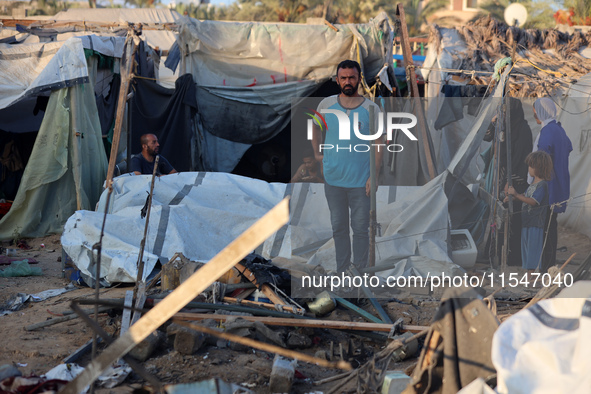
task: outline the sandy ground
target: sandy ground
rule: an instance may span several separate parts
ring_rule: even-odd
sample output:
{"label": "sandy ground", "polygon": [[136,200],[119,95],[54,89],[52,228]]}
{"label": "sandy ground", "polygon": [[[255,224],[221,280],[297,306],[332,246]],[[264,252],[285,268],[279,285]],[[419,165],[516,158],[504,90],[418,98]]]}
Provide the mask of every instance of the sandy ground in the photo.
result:
{"label": "sandy ground", "polygon": [[[15,364],[24,375],[41,375],[59,364],[92,337],[92,331],[79,318],[33,331],[25,331],[25,327],[54,317],[70,310],[70,302],[75,299],[94,298],[94,290],[86,287],[79,287],[74,290],[41,302],[29,302],[22,310],[0,317],[1,337],[0,342],[0,364]],[[228,382],[244,385],[257,393],[266,393],[274,355],[262,351],[250,349],[239,351],[207,345],[190,356],[178,354],[170,345],[164,344],[142,366],[164,383],[187,383],[218,377]],[[61,247],[58,235],[43,238],[26,240],[31,250],[18,250],[18,257],[37,259],[43,272],[43,276],[0,278],[0,306],[19,293],[33,294],[45,290],[63,288],[69,284],[62,276]],[[367,339],[333,330],[309,329],[305,333],[315,340],[316,345],[300,351],[313,355],[319,350],[328,350],[331,340],[337,349],[339,343],[348,343],[350,337],[358,354],[351,360],[354,366],[364,361],[383,346]],[[399,302],[393,301],[382,304],[393,320],[402,316],[406,324],[419,325],[429,325],[439,303],[427,296]],[[558,261],[564,261],[573,253],[578,253],[566,269],[573,272],[591,251],[591,242],[587,237],[559,228],[559,247],[566,247],[566,251],[558,252]],[[326,390],[330,385],[314,386],[312,382],[341,372],[300,362],[296,370],[302,374],[293,387],[293,392],[300,393]],[[133,373],[122,385],[113,389],[98,389],[99,393],[127,393],[142,386],[143,380]],[[121,315],[102,314],[99,319],[101,325],[109,334],[119,334]],[[101,290],[101,298],[123,298],[126,290],[131,290],[131,286],[121,286]],[[499,315],[512,315],[524,306],[518,302],[499,302]],[[361,319],[345,310],[339,309],[327,318],[338,320],[358,320]],[[534,295],[535,290],[512,289],[514,300]],[[417,359],[390,365],[391,369],[405,369]],[[83,366],[90,360],[87,356],[79,361]],[[474,271],[485,270],[486,266],[478,265]],[[281,329],[273,327],[278,331],[294,330],[294,327]],[[371,311],[367,305],[361,305]]]}

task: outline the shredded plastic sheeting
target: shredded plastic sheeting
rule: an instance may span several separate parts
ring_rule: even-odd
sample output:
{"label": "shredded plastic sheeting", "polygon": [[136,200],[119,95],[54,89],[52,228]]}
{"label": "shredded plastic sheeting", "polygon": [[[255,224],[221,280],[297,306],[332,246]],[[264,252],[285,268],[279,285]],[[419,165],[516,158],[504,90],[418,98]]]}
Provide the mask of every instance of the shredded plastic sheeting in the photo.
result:
{"label": "shredded plastic sheeting", "polygon": [[[319,184],[270,184],[263,181],[222,173],[181,173],[156,178],[153,201],[144,251],[144,281],[159,258],[165,264],[177,251],[194,261],[207,262],[276,204],[285,196],[291,194],[291,222],[263,244],[260,250],[264,258],[283,257],[291,258],[294,252],[319,243],[321,247],[309,264],[325,264],[329,268],[333,259],[332,232],[323,186]],[[378,263],[392,262],[394,272],[402,274],[434,272],[451,274],[461,269],[450,261],[447,249],[449,218],[447,211],[447,199],[438,180],[427,188],[380,187],[378,191],[378,217],[384,233],[378,240]],[[125,175],[114,179],[114,189],[108,212],[102,248],[101,277],[109,283],[122,282],[136,282],[139,247],[144,234],[145,220],[139,217],[150,187],[151,175]],[[94,278],[95,273],[92,267],[92,245],[98,241],[104,214],[106,191],[102,196],[97,212],[78,211],[67,221],[61,241],[65,250],[83,274]],[[422,200],[421,209],[416,209],[416,200]]]}
{"label": "shredded plastic sheeting", "polygon": [[[106,175],[107,164],[93,89],[88,83],[52,92],[45,114],[28,163],[23,174],[22,181],[10,211],[0,221],[0,239],[12,239],[17,235],[21,237],[39,237],[54,233],[61,233],[66,220],[77,208],[78,200],[82,209],[92,209],[98,201]],[[81,135],[76,138],[74,130],[80,131]],[[76,118],[76,126],[71,123],[71,118]],[[75,111],[75,117],[71,116],[71,111]]]}

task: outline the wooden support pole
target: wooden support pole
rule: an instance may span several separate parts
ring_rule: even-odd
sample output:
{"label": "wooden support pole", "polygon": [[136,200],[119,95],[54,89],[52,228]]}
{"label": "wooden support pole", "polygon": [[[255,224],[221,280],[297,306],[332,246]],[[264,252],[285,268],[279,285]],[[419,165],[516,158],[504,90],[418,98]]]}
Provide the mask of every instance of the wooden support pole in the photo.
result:
{"label": "wooden support pole", "polygon": [[82,210],[81,201],[81,186],[82,181],[81,174],[80,147],[80,138],[82,138],[82,133],[78,129],[78,105],[79,99],[77,93],[78,86],[74,86],[69,89],[70,95],[70,108],[71,136],[70,140],[72,145],[72,169],[75,186],[77,210]]}
{"label": "wooden support pole", "polygon": [[396,14],[400,21],[400,37],[403,54],[403,58],[410,94],[410,96],[416,99],[418,103],[414,103],[416,109],[418,125],[422,136],[423,148],[425,152],[429,181],[437,175],[430,143],[430,138],[427,132],[427,125],[425,121],[424,111],[419,100],[420,95],[416,78],[416,74],[410,44],[404,9],[402,3],[397,3]]}
{"label": "wooden support pole", "polygon": [[131,79],[132,68],[134,61],[134,56],[137,48],[135,44],[133,31],[130,29],[127,36],[126,43],[126,49],[124,57],[125,62],[122,61],[121,66],[121,82],[118,100],[113,137],[105,187],[111,189],[114,170],[115,168],[120,139],[127,96]]}
{"label": "wooden support pole", "polygon": [[288,202],[286,198],[272,209],[184,282],[174,291],[147,313],[123,335],[116,340],[96,358],[73,380],[62,390],[60,394],[77,394],[83,391],[86,386],[92,384],[111,363],[125,355],[136,345],[142,341],[237,263],[275,232],[288,222],[289,216]]}

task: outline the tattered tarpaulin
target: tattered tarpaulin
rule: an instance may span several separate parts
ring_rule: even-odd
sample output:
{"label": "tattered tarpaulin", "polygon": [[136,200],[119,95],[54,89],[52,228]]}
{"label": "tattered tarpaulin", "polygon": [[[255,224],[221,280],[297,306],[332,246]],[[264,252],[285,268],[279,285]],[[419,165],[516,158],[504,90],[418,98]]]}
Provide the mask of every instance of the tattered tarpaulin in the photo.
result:
{"label": "tattered tarpaulin", "polygon": [[[93,90],[89,83],[52,92],[45,114],[28,163],[25,169],[20,186],[11,209],[0,221],[0,239],[13,239],[17,233],[19,237],[37,237],[55,233],[61,233],[66,219],[77,209],[78,199],[82,209],[92,209],[98,201],[106,174],[107,164]],[[84,131],[78,137],[74,131]],[[72,119],[76,119],[76,124],[72,124]]]}
{"label": "tattered tarpaulin", "polygon": [[86,61],[81,40],[76,38],[63,42],[54,42],[41,44],[21,45],[0,45],[0,109],[6,108],[24,97],[36,95],[41,92],[59,89],[81,83],[88,82],[88,74]]}
{"label": "tattered tarpaulin", "polygon": [[[591,359],[589,355],[591,351],[591,299],[588,298],[591,285],[590,281],[580,281],[572,288],[566,288],[558,297],[541,301],[536,304],[513,315],[502,324],[494,335],[492,346],[492,360],[498,372],[497,385],[497,393],[535,393],[539,394],[562,393],[583,394],[589,392],[591,385]],[[565,299],[562,293],[570,293]]]}
{"label": "tattered tarpaulin", "polygon": [[194,169],[195,163],[192,163],[192,145],[194,141],[193,119],[197,106],[194,81],[189,73],[177,79],[174,90],[165,88],[152,81],[139,78],[135,80],[135,94],[131,102],[131,112],[132,138],[131,149],[132,153],[139,153],[141,149],[140,138],[143,134],[152,133],[159,137],[160,149],[160,154],[166,158],[177,171],[188,171]]}
{"label": "tattered tarpaulin", "polygon": [[[329,214],[322,184],[296,184],[293,190],[291,184],[271,183],[224,173],[183,173],[158,177],[154,187],[153,204],[144,255],[146,278],[159,258],[164,263],[178,251],[193,261],[206,262],[286,195],[292,194],[290,223],[263,244],[260,254],[265,258],[284,257],[290,258],[301,250],[321,241],[326,243],[332,236]],[[424,274],[431,272],[451,274],[462,272],[460,268],[450,261],[447,245],[449,218],[444,190],[437,182],[426,192],[419,188],[380,187],[378,191],[378,218],[386,232],[378,246],[378,262],[400,261],[400,274],[409,273]],[[150,187],[150,175],[124,175],[116,178],[103,241],[101,273],[107,282],[134,282],[137,276],[137,260],[145,223],[140,214]],[[61,241],[64,248],[77,266],[86,275],[94,277],[91,258],[93,241],[100,236],[106,191],[96,212],[78,211],[67,221]],[[408,209],[409,202],[424,197],[426,207],[430,207],[430,214],[422,221]]]}
{"label": "tattered tarpaulin", "polygon": [[246,144],[262,143],[273,137],[285,128],[290,120],[290,111],[293,99],[309,96],[320,86],[313,81],[301,81],[272,85],[249,87],[211,86],[197,86],[197,99],[201,122],[205,130],[218,137],[231,141]]}
{"label": "tattered tarpaulin", "polygon": [[[270,184],[263,181],[222,173],[186,172],[158,177],[154,186],[153,204],[143,258],[145,263],[144,279],[149,275],[158,259],[165,262],[178,251],[193,261],[207,262],[257,220],[283,199],[286,189],[286,184]],[[140,243],[144,233],[145,219],[141,219],[140,212],[146,200],[146,192],[150,190],[151,175],[124,175],[114,179],[113,190],[102,247],[102,260],[101,273],[107,282],[135,282],[137,275],[137,263]],[[78,211],[67,221],[61,240],[62,245],[82,273],[93,278],[95,274],[92,265],[92,246],[99,238],[104,215],[106,196],[105,192],[96,212]]]}
{"label": "tattered tarpaulin", "polygon": [[346,59],[357,59],[359,55],[366,78],[373,80],[385,64],[392,64],[393,36],[386,13],[382,12],[365,24],[336,25],[338,32],[325,25],[315,25],[283,23],[205,21],[184,17],[178,21],[180,26],[178,41],[180,48],[185,52],[187,69],[194,77],[197,84],[201,86],[258,86],[304,80],[326,80],[336,74],[336,68],[339,62]]}

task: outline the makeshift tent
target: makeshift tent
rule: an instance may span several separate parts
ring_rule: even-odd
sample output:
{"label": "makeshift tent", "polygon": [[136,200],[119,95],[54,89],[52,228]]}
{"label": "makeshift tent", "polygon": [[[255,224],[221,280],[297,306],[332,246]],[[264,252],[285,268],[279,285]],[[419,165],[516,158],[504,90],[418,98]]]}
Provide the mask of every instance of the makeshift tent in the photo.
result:
{"label": "makeshift tent", "polygon": [[[507,26],[491,18],[483,18],[477,21],[455,29],[450,29],[433,26],[429,46],[429,50],[422,72],[428,85],[426,93],[429,98],[428,121],[432,122],[437,119],[443,105],[458,100],[465,105],[468,96],[482,96],[491,82],[495,63],[501,59],[512,56],[515,46],[515,61],[508,84],[508,95],[521,99],[525,117],[535,138],[540,130],[533,116],[532,105],[536,97],[551,97],[557,103],[558,119],[563,125],[574,147],[570,155],[571,197],[566,213],[557,216],[559,223],[591,237],[591,212],[587,195],[591,190],[589,171],[589,145],[587,137],[591,114],[589,110],[591,59],[591,34],[578,32],[571,34],[552,29],[546,30],[526,30]],[[436,154],[438,168],[445,167],[464,139],[472,116],[465,116],[442,127],[430,123]],[[476,159],[469,173],[474,183],[484,169],[484,163]],[[450,98],[454,93],[464,98]],[[483,150],[489,146],[485,142]],[[481,99],[472,99],[475,103]],[[467,111],[464,107],[462,115]]]}
{"label": "makeshift tent", "polygon": [[142,24],[141,38],[148,46],[162,52],[162,56],[154,54],[157,58],[155,77],[159,84],[168,88],[174,88],[178,74],[165,67],[168,52],[174,44],[176,40],[175,24],[180,20],[181,15],[174,10],[165,8],[133,8],[83,9],[72,8],[58,13],[52,18],[58,23],[53,24],[48,20],[39,25],[48,28],[55,26],[63,29],[68,26],[76,26],[83,20],[86,32],[95,28],[102,33],[108,28],[117,30],[122,29],[124,33],[129,23]]}
{"label": "makeshift tent", "polygon": [[[84,51],[83,39],[73,38],[65,42],[42,44],[17,45],[3,48],[0,60],[0,79],[3,86],[10,86],[0,94],[0,108],[1,130],[14,132],[39,131],[28,163],[24,171],[21,183],[11,209],[0,221],[0,239],[42,236],[51,233],[61,233],[64,221],[77,209],[92,209],[98,199],[106,173],[106,156],[104,151],[93,86],[90,82]],[[22,123],[32,129],[23,129],[16,119],[25,119],[32,115],[31,107],[16,107],[19,111],[10,106],[23,98],[30,98],[46,92],[51,92],[40,126],[35,129],[35,120]]]}
{"label": "makeshift tent", "polygon": [[[322,185],[269,183],[228,174],[199,172],[175,174],[161,177],[155,182],[153,203],[144,254],[145,267],[144,276],[148,276],[158,260],[164,263],[178,251],[190,259],[206,262],[286,195],[292,195],[290,223],[265,242],[260,251],[267,258],[277,257],[296,258],[300,250],[321,248],[307,262],[312,265],[322,265],[327,270],[334,269],[334,247],[331,240],[332,233]],[[458,227],[476,200],[462,181],[472,159],[478,152],[482,138],[496,109],[494,102],[501,97],[505,80],[504,75],[500,85],[483,105],[471,128],[470,132],[446,171],[423,187],[417,188],[381,187],[378,193],[378,219],[385,233],[377,239],[376,265],[385,266],[380,275],[419,275],[424,277],[444,274],[453,275],[463,271],[451,261],[449,247],[450,229]],[[151,177],[147,175],[137,176],[124,175],[114,179],[114,193],[111,197],[110,206],[106,207],[106,192],[102,197],[97,212],[79,211],[68,220],[62,238],[63,247],[84,274],[93,278],[91,245],[83,240],[99,238],[105,209],[108,213],[106,233],[102,247],[101,274],[106,282],[134,282],[137,276],[137,262],[146,219],[141,216]]]}
{"label": "makeshift tent", "polygon": [[209,171],[232,171],[251,144],[259,144],[269,140],[287,128],[292,98],[310,96],[325,82],[336,74],[336,67],[341,60],[354,59],[360,61],[366,81],[371,85],[382,71],[381,81],[389,86],[387,71],[391,67],[393,36],[386,14],[382,13],[366,24],[336,25],[336,31],[325,25],[313,25],[277,23],[201,21],[184,17],[179,22],[179,33],[177,44],[169,55],[179,59],[180,74],[190,73],[197,85],[197,104],[198,110],[197,125],[199,132],[198,156],[202,157],[203,169]]}

